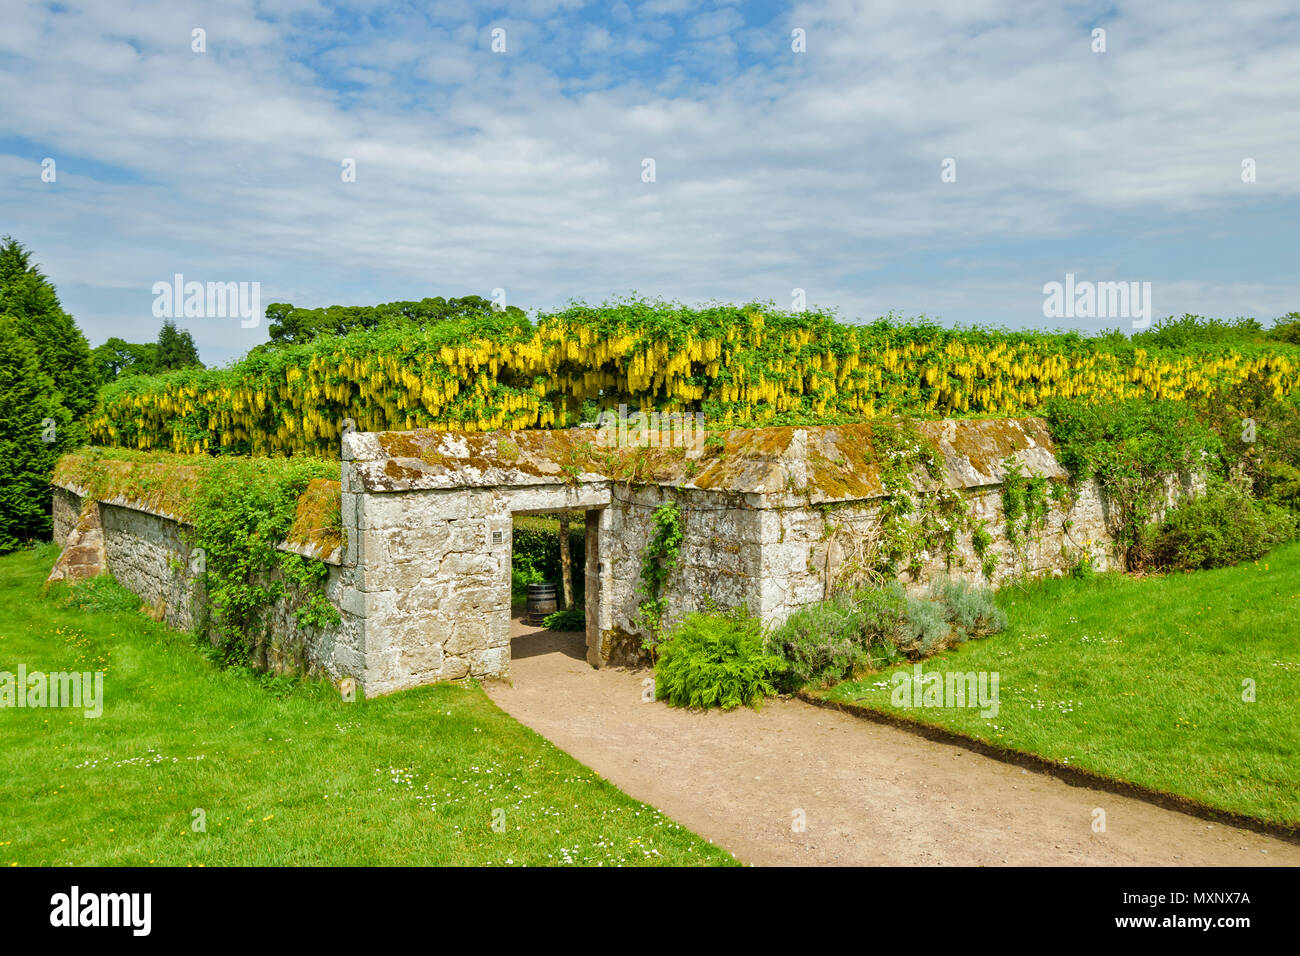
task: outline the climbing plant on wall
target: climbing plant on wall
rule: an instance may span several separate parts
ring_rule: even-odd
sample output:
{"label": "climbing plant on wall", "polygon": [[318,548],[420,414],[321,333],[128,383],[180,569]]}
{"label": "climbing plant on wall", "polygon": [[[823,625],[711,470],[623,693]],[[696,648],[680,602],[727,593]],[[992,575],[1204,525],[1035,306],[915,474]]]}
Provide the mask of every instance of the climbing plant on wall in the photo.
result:
{"label": "climbing plant on wall", "polygon": [[643,639],[643,646],[650,654],[653,663],[657,647],[663,636],[663,625],[667,608],[665,584],[677,566],[683,534],[683,521],[680,509],[676,502],[668,502],[658,507],[653,514],[653,529],[651,538],[643,550],[638,594],[646,598],[639,605],[640,620],[647,632]]}
{"label": "climbing plant on wall", "polygon": [[343,544],[338,489],[339,463],[314,459],[222,458],[91,448],[63,457],[55,470],[55,480],[99,500],[122,499],[184,522],[191,551],[186,565],[175,565],[175,572],[200,574],[205,582],[210,615],[198,624],[217,636],[225,662],[261,665],[273,641],[268,613],[274,603],[286,598],[298,626],[303,629],[335,625],[340,617],[323,592],[328,570],[322,561],[279,550],[277,544],[305,531],[324,552]]}
{"label": "climbing plant on wall", "polygon": [[1061,400],[1049,403],[1046,414],[1061,463],[1070,470],[1075,481],[1095,478],[1114,508],[1116,549],[1129,569],[1141,564],[1141,534],[1167,495],[1170,483],[1203,468],[1222,447],[1221,439],[1195,415],[1193,407],[1184,403],[1131,400],[1098,405]]}

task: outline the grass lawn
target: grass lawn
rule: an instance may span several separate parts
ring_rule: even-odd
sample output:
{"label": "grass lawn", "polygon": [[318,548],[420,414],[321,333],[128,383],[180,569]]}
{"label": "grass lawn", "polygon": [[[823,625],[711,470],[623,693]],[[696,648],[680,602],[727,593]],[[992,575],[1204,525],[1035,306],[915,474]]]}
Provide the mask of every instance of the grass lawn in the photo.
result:
{"label": "grass lawn", "polygon": [[[40,586],[58,552],[49,546],[0,558],[0,672],[104,670],[104,710],[98,720],[71,709],[0,708],[0,865],[523,865],[734,864],[729,855],[631,798],[496,708],[476,686],[437,686],[346,705],[326,683],[266,686],[244,673],[214,669],[190,637],[169,630],[128,607],[134,603],[122,589],[92,587],[93,609],[74,606],[67,591],[42,598]],[[196,810],[202,810],[207,832],[195,832]]]}
{"label": "grass lawn", "polygon": [[[1009,615],[1009,629],[991,638],[967,643],[925,662],[925,670],[1000,673],[1000,709],[995,718],[982,718],[978,710],[953,707],[897,708],[891,702],[891,674],[911,667],[893,668],[821,693],[826,698],[948,728],[979,739],[1277,824],[1300,826],[1300,544],[1290,544],[1257,562],[1232,568],[1140,580],[1111,574],[1087,580],[1061,579],[1002,591],[998,599]],[[1243,701],[1246,679],[1254,681],[1255,702]]]}

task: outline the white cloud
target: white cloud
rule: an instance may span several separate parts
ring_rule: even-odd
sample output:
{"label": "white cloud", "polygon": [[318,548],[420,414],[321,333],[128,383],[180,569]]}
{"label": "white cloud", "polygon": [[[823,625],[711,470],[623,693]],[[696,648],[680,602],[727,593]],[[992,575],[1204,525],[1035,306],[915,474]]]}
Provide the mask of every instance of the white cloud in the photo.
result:
{"label": "white cloud", "polygon": [[[1108,33],[1108,53],[1091,53],[1089,16],[1015,0],[867,3],[833,1],[796,7],[770,24],[741,25],[729,8],[693,18],[685,31],[646,17],[696,11],[690,4],[641,4],[628,24],[601,27],[554,18],[574,5],[540,1],[493,20],[400,20],[396,35],[369,21],[362,46],[343,35],[319,59],[288,57],[313,13],[267,21],[237,3],[210,17],[199,5],[172,5],[160,16],[135,17],[126,6],[98,2],[56,16],[31,3],[10,13],[0,48],[12,58],[0,70],[1,132],[45,145],[61,162],[58,188],[40,183],[39,156],[0,156],[2,227],[35,248],[94,342],[147,315],[149,284],[179,271],[204,279],[263,280],[265,297],[314,305],[507,288],[512,302],[553,307],[574,296],[597,300],[630,289],[685,298],[787,299],[794,284],[850,315],[897,309],[962,316],[1039,308],[1042,277],[1012,268],[1005,279],[1035,294],[998,293],[960,270],[928,282],[888,278],[893,263],[950,260],[952,250],[1006,242],[1126,236],[1133,222],[1179,226],[1180,222],[1297,200],[1300,145],[1300,31],[1278,3],[1245,5],[1228,17],[1215,3],[1147,3],[1095,8]],[[1279,313],[1295,291],[1288,281],[1207,280],[1191,267],[1163,278],[1174,311]],[[224,356],[256,341],[206,326],[195,333],[202,348]],[[664,54],[637,76],[622,70],[618,58],[665,42]],[[83,158],[128,170],[144,184],[119,184],[77,167]],[[489,30],[508,29],[510,56],[491,54]],[[208,29],[209,54],[190,53],[189,30]],[[345,94],[320,85],[323,74],[364,84]],[[358,182],[341,183],[338,165],[344,156],[358,160]],[[808,30],[808,53],[790,52],[791,25]],[[1259,182],[1240,183],[1240,161],[1258,161]],[[938,180],[944,157],[957,159],[957,183]],[[641,159],[658,162],[658,182],[641,183]],[[412,88],[400,70],[438,85]]]}

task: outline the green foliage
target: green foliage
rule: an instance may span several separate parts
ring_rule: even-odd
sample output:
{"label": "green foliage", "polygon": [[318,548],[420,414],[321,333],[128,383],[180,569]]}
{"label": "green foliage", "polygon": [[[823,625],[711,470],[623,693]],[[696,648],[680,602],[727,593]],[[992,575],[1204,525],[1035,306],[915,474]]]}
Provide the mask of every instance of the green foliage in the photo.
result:
{"label": "green foliage", "polygon": [[848,678],[856,672],[881,666],[900,657],[898,643],[907,621],[907,599],[901,583],[894,581],[884,585],[864,587],[840,593],[828,600],[804,606],[796,610],[783,623],[768,631],[768,647],[786,660],[787,667],[778,680],[784,689],[793,690],[806,686],[824,687]]}
{"label": "green foliage", "polygon": [[1078,559],[1069,569],[1069,573],[1072,578],[1079,580],[1087,580],[1093,577],[1097,573],[1094,565],[1092,556],[1085,552]]}
{"label": "green foliage", "polygon": [[1006,613],[996,604],[991,589],[972,585],[960,579],[948,577],[941,577],[930,583],[929,596],[944,607],[946,619],[953,628],[955,638],[959,643],[971,638],[982,638],[1005,630],[1007,623]]}
{"label": "green foliage", "polygon": [[723,614],[693,612],[677,623],[660,646],[655,668],[656,696],[672,705],[703,709],[717,706],[727,710],[743,705],[757,707],[763,698],[777,692],[774,681],[785,665],[783,659],[767,652],[761,622],[740,609]]}
{"label": "green foliage", "polygon": [[51,494],[49,482],[55,462],[67,443],[62,437],[70,431],[70,413],[60,401],[53,380],[42,371],[37,351],[8,316],[0,315],[0,553],[13,550],[26,541],[48,538],[51,532]]}
{"label": "green foliage", "polygon": [[30,252],[7,236],[0,243],[0,553],[12,550],[25,541],[48,538],[52,530],[50,476],[59,454],[83,443],[85,433],[80,421],[93,405],[98,382],[86,341],[72,319],[62,308],[53,286],[32,262]]}
{"label": "green foliage", "polygon": [[[387,326],[402,326],[414,329],[420,329],[451,320],[485,318],[497,314],[493,302],[478,296],[468,296],[461,298],[426,298],[418,302],[400,301],[371,306],[334,306],[313,309],[301,308],[286,303],[271,303],[266,309],[270,346],[299,344],[310,341],[321,335],[346,335],[354,331]],[[525,312],[511,305],[501,313],[515,319],[526,319]]]}
{"label": "green foliage", "polygon": [[806,685],[827,686],[849,677],[871,664],[869,647],[863,640],[865,630],[862,613],[849,599],[839,598],[800,607],[768,634],[768,648],[784,657],[787,667],[778,680],[785,689],[793,690]]}
{"label": "green foliage", "polygon": [[299,496],[312,478],[333,476],[336,464],[308,459],[276,460],[231,458],[214,461],[201,475],[195,499],[191,545],[204,550],[207,594],[212,613],[209,625],[218,638],[226,663],[263,666],[266,652],[273,639],[265,611],[272,602],[284,596],[293,600],[296,620],[302,628],[331,626],[339,621],[338,614],[322,592],[328,569],[323,562],[279,551],[276,545],[287,537],[294,520]]}
{"label": "green foliage", "polygon": [[[726,304],[697,309],[655,300],[629,300],[596,306],[580,305],[538,318],[536,325],[518,310],[446,309],[422,318],[419,302],[350,309],[300,310],[280,303],[267,309],[278,336],[227,369],[125,378],[104,388],[102,411],[90,421],[95,441],[128,447],[207,447],[233,453],[333,452],[340,422],[350,417],[365,431],[441,425],[479,430],[567,426],[588,417],[596,406],[702,413],[714,428],[858,422],[889,415],[1026,414],[1040,409],[1045,396],[1069,392],[1093,396],[1190,394],[1239,377],[1248,363],[1283,391],[1296,388],[1297,347],[1272,338],[1229,345],[1203,340],[1186,346],[1137,349],[1126,336],[946,328],[929,321],[902,322],[893,314],[870,323],[841,322],[830,312],[785,313],[769,303]],[[313,429],[285,435],[280,428],[287,417],[311,423]],[[1196,363],[1215,366],[1202,376]]]}
{"label": "green foliage", "polygon": [[997,556],[989,551],[993,538],[987,527],[986,522],[981,519],[972,519],[971,543],[972,549],[981,562],[981,572],[986,580],[991,580],[996,570],[997,564]]}
{"label": "green foliage", "polygon": [[[559,520],[552,516],[531,515],[515,519],[512,532],[512,591],[518,595],[525,594],[527,584],[546,582],[559,583],[561,579]],[[570,534],[570,552],[574,573],[575,603],[580,603],[585,586],[585,523],[579,519],[571,519]]]}
{"label": "green foliage", "polygon": [[546,615],[543,622],[546,629],[560,631],[584,631],[586,627],[586,613],[584,608],[578,604]]}
{"label": "green foliage", "polygon": [[1300,411],[1296,396],[1281,399],[1255,374],[1235,387],[1218,389],[1196,404],[1200,416],[1221,440],[1222,450],[1213,470],[1223,479],[1245,484],[1255,497],[1268,500],[1300,513]]}
{"label": "green foliage", "polygon": [[1145,543],[1152,565],[1161,569],[1186,571],[1227,566],[1259,558],[1276,545],[1297,536],[1297,517],[1271,502],[1255,500],[1244,490],[1228,482],[1214,481],[1203,496],[1189,499],[1170,511],[1161,523],[1146,530]]}
{"label": "green foliage", "polygon": [[941,577],[931,584],[928,597],[908,596],[898,581],[837,594],[831,599],[801,607],[768,633],[768,647],[783,657],[787,665],[778,682],[786,689],[793,690],[804,686],[825,687],[904,657],[925,657],[973,637],[985,637],[1006,628],[1006,616],[994,600],[991,589],[970,585],[956,578]]}
{"label": "green foliage", "polygon": [[1202,467],[1206,456],[1216,455],[1223,445],[1218,437],[1195,415],[1191,406],[1179,402],[1134,400],[1098,405],[1059,399],[1048,403],[1046,414],[1061,463],[1071,470],[1076,482],[1094,476],[1116,510],[1117,524],[1115,535],[1117,549],[1130,569],[1142,566],[1142,532],[1167,494],[1167,483]]}
{"label": "green foliage", "polygon": [[202,368],[194,341],[190,332],[186,330],[178,330],[173,321],[169,319],[164,322],[153,350],[152,373],[162,373],[187,368]]}
{"label": "green foliage", "polygon": [[0,315],[12,320],[14,330],[35,349],[41,370],[52,379],[62,405],[67,408],[73,419],[81,419],[94,406],[99,383],[87,342],[70,315],[63,310],[54,287],[31,260],[31,253],[9,236],[0,240]]}
{"label": "green foliage", "polygon": [[1239,346],[1266,343],[1270,337],[1257,319],[1246,317],[1222,319],[1186,314],[1178,318],[1171,316],[1156,320],[1148,330],[1133,333],[1130,341],[1133,346],[1149,349],[1183,349],[1196,346],[1215,345]]}
{"label": "green foliage", "polygon": [[1269,332],[1270,339],[1295,345],[1300,345],[1300,313],[1292,312],[1275,320],[1274,326]]}
{"label": "green foliage", "polygon": [[512,599],[522,599],[526,597],[528,584],[542,583],[546,580],[541,572],[531,567],[524,568],[512,567],[511,575],[512,587]]}
{"label": "green foliage", "polygon": [[917,577],[922,569],[925,554],[940,553],[950,562],[955,550],[959,532],[974,528],[966,499],[958,492],[943,486],[931,491],[915,490],[918,476],[937,483],[943,475],[941,457],[937,449],[922,436],[914,420],[904,417],[888,422],[877,422],[872,425],[871,442],[885,495],[881,500],[879,515],[879,540],[874,568],[868,569],[868,576],[877,581],[889,580],[903,571]]}
{"label": "green foliage", "polygon": [[926,657],[943,649],[949,642],[953,632],[944,606],[938,602],[919,596],[908,596],[906,600],[906,616],[899,626],[895,638],[898,648],[910,657]]}
{"label": "green foliage", "polygon": [[92,350],[92,361],[101,382],[106,383],[114,381],[121,377],[152,373],[155,368],[156,343],[145,343],[141,344],[129,343],[118,337],[110,337],[105,343]]}
{"label": "green foliage", "polygon": [[645,598],[639,605],[640,620],[648,633],[643,639],[643,647],[650,653],[653,660],[663,635],[663,622],[667,608],[667,598],[663,587],[677,566],[683,534],[683,520],[679,506],[674,501],[658,506],[653,516],[653,535],[642,552],[642,561],[638,594]]}
{"label": "green foliage", "polygon": [[116,582],[111,576],[102,575],[78,583],[75,587],[63,586],[61,592],[64,606],[90,613],[104,613],[138,611],[143,603],[139,597]]}
{"label": "green foliage", "polygon": [[1010,457],[1003,461],[1004,473],[1001,495],[1006,538],[1019,559],[1022,571],[1027,571],[1029,566],[1028,547],[1030,540],[1045,527],[1049,509],[1048,500],[1050,487],[1055,487],[1044,475],[1026,475],[1019,463]]}

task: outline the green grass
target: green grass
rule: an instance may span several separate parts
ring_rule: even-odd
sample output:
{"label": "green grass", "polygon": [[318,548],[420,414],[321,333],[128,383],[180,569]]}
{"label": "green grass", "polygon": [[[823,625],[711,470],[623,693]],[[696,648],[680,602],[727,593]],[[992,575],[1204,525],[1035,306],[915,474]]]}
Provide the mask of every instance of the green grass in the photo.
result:
{"label": "green grass", "polygon": [[[1256,562],[1231,568],[1139,580],[1116,575],[1056,580],[1000,592],[999,601],[1009,614],[1008,631],[985,640],[967,643],[925,662],[925,670],[1000,673],[1000,708],[996,717],[982,718],[977,708],[896,708],[891,702],[890,675],[907,667],[895,667],[822,693],[828,699],[944,727],[988,742],[1275,824],[1300,826],[1300,553],[1300,544],[1291,544]],[[1255,681],[1255,703],[1243,701],[1245,679]]]}
{"label": "green grass", "polygon": [[[729,855],[628,796],[496,708],[476,686],[435,686],[349,705],[328,684],[257,680],[247,673],[215,670],[191,638],[171,631],[133,610],[139,603],[119,587],[94,584],[41,596],[40,587],[57,551],[48,546],[0,558],[0,671],[104,670],[106,703],[98,720],[68,709],[0,709],[0,865],[531,865],[734,864]],[[205,812],[207,832],[194,832],[195,809]],[[504,832],[493,831],[493,810],[504,810]]]}

